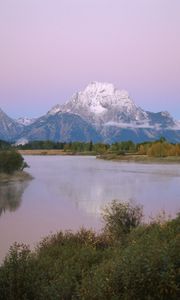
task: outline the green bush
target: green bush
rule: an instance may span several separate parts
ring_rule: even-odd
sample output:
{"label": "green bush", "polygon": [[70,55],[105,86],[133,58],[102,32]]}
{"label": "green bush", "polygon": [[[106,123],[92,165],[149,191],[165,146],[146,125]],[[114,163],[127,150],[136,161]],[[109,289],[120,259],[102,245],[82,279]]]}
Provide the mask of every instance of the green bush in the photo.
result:
{"label": "green bush", "polygon": [[179,299],[180,293],[180,234],[180,217],[177,217],[175,220],[161,224],[160,223],[141,226],[131,231],[129,238],[129,242],[126,247],[121,248],[116,245],[110,252],[109,259],[94,267],[83,280],[80,289],[80,299],[89,300],[87,299],[97,300],[110,299],[114,300],[118,299],[127,300],[132,300],[136,299],[141,300],[175,300]]}
{"label": "green bush", "polygon": [[4,150],[11,149],[11,147],[10,143],[6,142],[7,141],[0,140],[0,150]]}
{"label": "green bush", "polygon": [[142,207],[138,205],[134,205],[133,203],[125,202],[120,202],[114,199],[111,203],[104,208],[102,216],[105,223],[104,230],[104,232],[111,238],[109,239],[118,240],[123,240],[127,234],[129,234],[131,230],[135,228],[139,225],[140,225],[143,215]]}
{"label": "green bush", "polygon": [[5,260],[4,264],[0,269],[0,299],[16,299],[20,300],[28,299],[39,300],[50,299],[54,300],[59,299],[78,299],[76,295],[84,275],[88,273],[92,266],[101,262],[104,256],[104,250],[103,238],[90,230],[85,230],[83,229],[75,234],[71,233],[72,232],[59,233],[46,238],[40,243],[36,250],[35,254],[29,252],[29,249],[25,246],[14,244]]}
{"label": "green bush", "polygon": [[[141,300],[175,300],[179,299],[180,291],[180,253],[179,249],[180,245],[180,216],[173,220],[161,222],[157,221],[150,224],[140,224],[139,217],[135,218],[136,222],[133,221],[132,226],[128,225],[127,230],[123,227],[126,237],[126,242],[122,247],[121,243],[111,243],[105,232],[101,234],[96,234],[92,231],[83,229],[75,233],[69,232],[60,232],[44,239],[33,252],[27,246],[15,244],[10,250],[0,269],[0,300],[54,300],[58,299],[69,300],[132,300],[136,299]],[[118,224],[121,228],[121,224],[117,218]]]}
{"label": "green bush", "polygon": [[8,150],[4,151],[0,151],[0,173],[12,173],[15,171],[22,171],[28,165],[24,162],[24,158],[21,155],[21,154],[14,150]]}

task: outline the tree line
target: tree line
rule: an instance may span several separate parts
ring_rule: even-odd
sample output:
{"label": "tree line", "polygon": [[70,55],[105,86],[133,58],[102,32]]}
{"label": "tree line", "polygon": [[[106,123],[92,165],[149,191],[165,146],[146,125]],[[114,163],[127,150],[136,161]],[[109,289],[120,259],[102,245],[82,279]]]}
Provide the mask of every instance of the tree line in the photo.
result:
{"label": "tree line", "polygon": [[158,140],[150,142],[145,142],[137,144],[131,141],[126,141],[116,142],[111,144],[105,143],[94,143],[91,141],[87,143],[83,142],[70,142],[68,143],[64,142],[42,141],[33,141],[28,143],[24,145],[18,145],[17,149],[27,150],[40,149],[58,149],[71,152],[77,153],[88,152],[92,152],[93,154],[97,154],[114,153],[118,155],[124,155],[128,153],[158,157],[175,156],[180,156],[180,143],[172,144],[174,143],[170,143],[163,137]]}
{"label": "tree line", "polygon": [[176,156],[180,156],[180,144],[173,144],[169,143],[164,139],[160,139],[160,140],[150,143],[146,143],[148,142],[139,145],[138,150],[138,154],[142,155],[146,155],[154,157],[159,157]]}
{"label": "tree line", "polygon": [[180,156],[180,143],[169,143],[165,138],[161,137],[159,140],[148,142],[139,143],[137,144],[131,141],[126,141],[116,142],[111,144],[105,143],[93,143],[92,141],[86,142],[54,142],[49,140],[45,141],[32,141],[24,145],[12,146],[8,143],[4,141],[0,141],[0,150],[14,149],[19,150],[31,150],[40,149],[44,150],[53,149],[58,149],[66,152],[77,153],[87,153],[96,155],[99,154],[104,154],[113,153],[117,155],[133,154],[144,155],[155,157]]}

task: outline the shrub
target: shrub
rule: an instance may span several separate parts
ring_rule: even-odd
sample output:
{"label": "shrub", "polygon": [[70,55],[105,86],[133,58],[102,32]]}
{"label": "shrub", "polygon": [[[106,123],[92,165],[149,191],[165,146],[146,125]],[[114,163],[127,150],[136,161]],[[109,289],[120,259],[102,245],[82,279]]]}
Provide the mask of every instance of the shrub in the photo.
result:
{"label": "shrub", "polygon": [[87,275],[83,280],[79,291],[80,295],[80,299],[89,300],[87,299],[98,300],[116,300],[120,299],[125,300],[133,300],[135,299],[142,300],[146,299],[151,300],[174,300],[179,299],[180,291],[180,251],[179,253],[180,239],[179,233],[180,231],[180,218],[179,216],[174,220],[160,224],[161,223],[140,226],[133,230],[129,235],[129,241],[125,248],[120,247],[116,244],[112,249],[111,247],[109,258],[104,260],[101,264],[95,266]]}
{"label": "shrub", "polygon": [[[128,230],[120,223],[121,230],[127,237],[127,241],[122,248],[120,243],[108,243],[105,235],[97,234],[90,230],[82,229],[76,233],[68,232],[60,232],[44,239],[33,252],[26,246],[15,244],[10,250],[2,266],[0,266],[0,300],[57,300],[61,299],[68,300],[132,300],[136,299],[141,300],[174,300],[179,299],[180,291],[180,253],[179,249],[180,241],[180,214],[175,220],[161,222],[157,221],[150,224],[141,224],[137,226],[140,222],[140,215],[135,213],[136,217],[131,226],[127,226]],[[126,212],[125,217],[128,211],[138,207],[125,203],[123,207],[119,203],[113,202],[112,206],[120,209]]]}
{"label": "shrub", "polygon": [[141,222],[143,216],[142,207],[138,205],[133,205],[133,203],[125,202],[120,202],[114,199],[111,203],[104,208],[102,216],[105,223],[104,231],[111,239],[116,240],[123,240],[126,234],[127,235],[134,228],[138,226]]}
{"label": "shrub", "polygon": [[21,155],[21,154],[14,150],[8,150],[6,151],[0,151],[0,173],[12,173],[15,171],[20,171],[24,169],[28,165],[24,162],[24,158]]}

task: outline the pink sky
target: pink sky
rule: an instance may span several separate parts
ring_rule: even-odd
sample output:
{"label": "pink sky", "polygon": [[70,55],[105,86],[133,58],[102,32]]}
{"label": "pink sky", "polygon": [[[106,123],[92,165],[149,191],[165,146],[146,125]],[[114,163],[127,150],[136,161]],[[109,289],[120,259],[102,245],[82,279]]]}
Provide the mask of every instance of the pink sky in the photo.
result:
{"label": "pink sky", "polygon": [[55,104],[66,102],[75,91],[83,89],[91,81],[104,81],[113,83],[120,89],[127,89],[137,105],[144,109],[153,111],[168,110],[176,119],[180,119],[180,0],[174,0],[31,0],[0,0],[0,107],[12,117],[27,116],[39,116],[45,113]]}

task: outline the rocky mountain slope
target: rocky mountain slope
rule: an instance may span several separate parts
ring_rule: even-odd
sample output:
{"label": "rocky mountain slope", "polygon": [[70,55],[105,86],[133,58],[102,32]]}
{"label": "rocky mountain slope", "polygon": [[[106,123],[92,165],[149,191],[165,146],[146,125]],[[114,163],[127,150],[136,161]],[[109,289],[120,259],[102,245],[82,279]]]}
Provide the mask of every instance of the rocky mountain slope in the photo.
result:
{"label": "rocky mountain slope", "polygon": [[91,140],[95,142],[101,141],[102,139],[100,135],[93,126],[77,115],[64,112],[66,113],[57,113],[53,115],[48,114],[38,119],[32,124],[30,126],[26,126],[21,134],[16,139],[39,140],[47,140],[67,142],[74,141],[82,141],[87,142]]}
{"label": "rocky mountain slope", "polygon": [[21,134],[21,133],[23,130],[23,126],[19,124],[14,120],[8,116],[7,115],[0,107],[0,139],[8,141],[14,141],[17,135]]}

